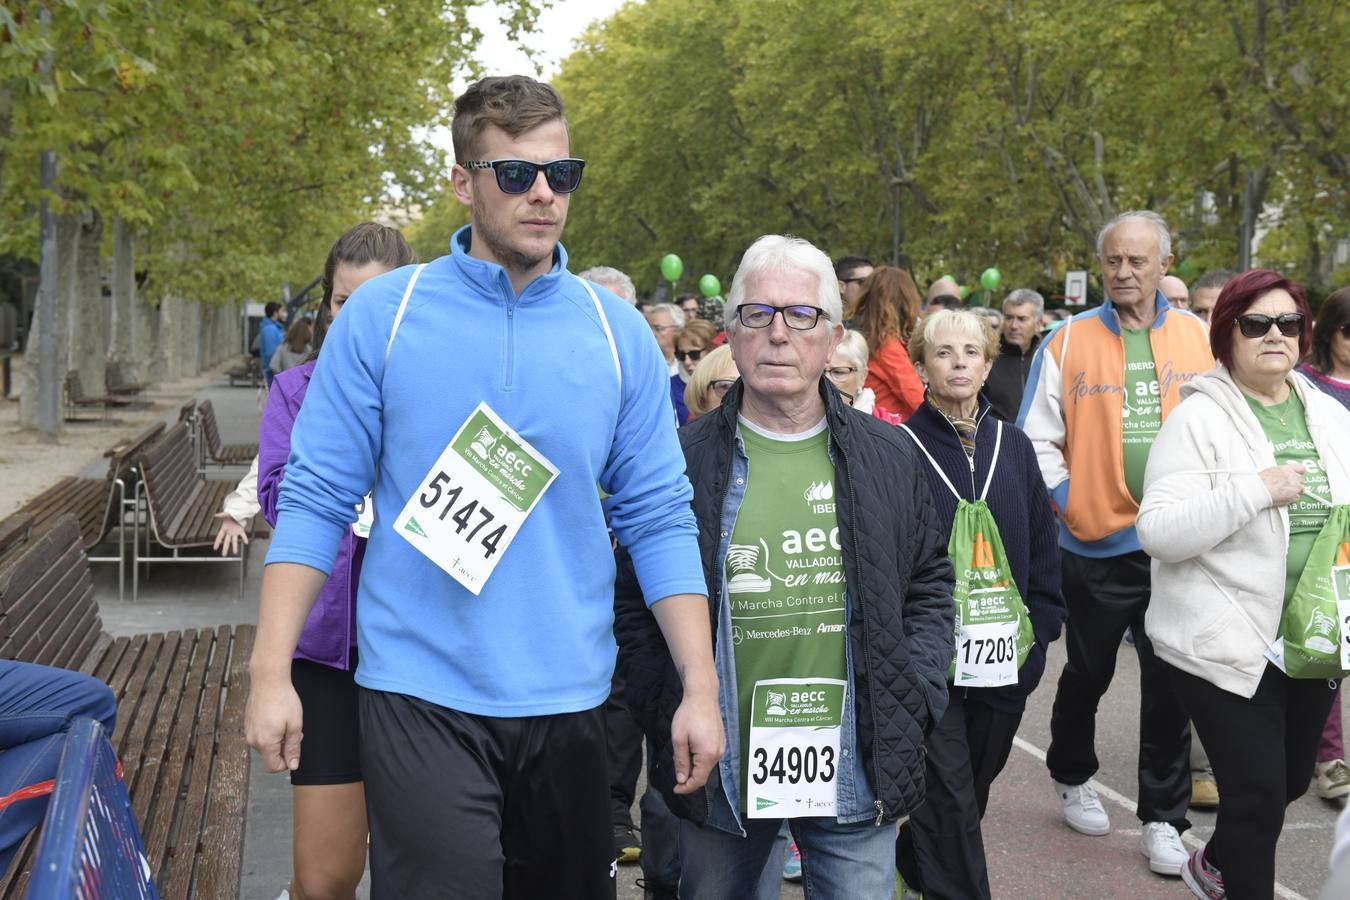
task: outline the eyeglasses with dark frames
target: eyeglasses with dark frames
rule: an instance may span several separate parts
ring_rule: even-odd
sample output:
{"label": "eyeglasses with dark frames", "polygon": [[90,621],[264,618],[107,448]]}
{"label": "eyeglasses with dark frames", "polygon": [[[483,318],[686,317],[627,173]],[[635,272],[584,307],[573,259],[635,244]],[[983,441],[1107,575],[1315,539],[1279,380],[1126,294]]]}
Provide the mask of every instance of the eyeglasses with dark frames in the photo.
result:
{"label": "eyeglasses with dark frames", "polygon": [[1273,317],[1261,314],[1245,314],[1237,317],[1236,321],[1241,333],[1245,338],[1252,339],[1264,337],[1269,331],[1272,324],[1276,326],[1283,337],[1298,337],[1302,332],[1304,317],[1301,313],[1288,313]]}
{"label": "eyeglasses with dark frames", "polygon": [[576,190],[580,183],[585,161],[577,158],[563,158],[541,163],[515,159],[507,159],[488,161],[467,161],[460,164],[468,170],[493,170],[500,190],[507,194],[522,194],[528,192],[535,183],[538,173],[542,170],[549,188],[556,193],[570,193]]}
{"label": "eyeglasses with dark frames", "polygon": [[710,383],[709,388],[713,393],[719,396],[723,396],[735,383],[735,379],[717,379]]}
{"label": "eyeglasses with dark frames", "polygon": [[813,329],[821,317],[825,315],[824,310],[816,306],[804,305],[795,305],[780,307],[762,303],[742,303],[737,310],[737,316],[740,324],[752,328],[766,328],[771,325],[774,317],[781,314],[785,325],[794,330],[805,331]]}
{"label": "eyeglasses with dark frames", "polygon": [[834,380],[845,379],[857,373],[858,369],[856,366],[836,366],[825,369],[827,376]]}

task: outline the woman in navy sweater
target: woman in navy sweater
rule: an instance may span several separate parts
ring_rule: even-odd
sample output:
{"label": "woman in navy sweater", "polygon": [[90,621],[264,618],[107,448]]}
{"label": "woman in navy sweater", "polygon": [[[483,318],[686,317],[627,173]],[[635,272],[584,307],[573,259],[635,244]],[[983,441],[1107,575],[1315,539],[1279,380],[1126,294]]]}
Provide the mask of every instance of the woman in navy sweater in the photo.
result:
{"label": "woman in navy sweater", "polygon": [[902,827],[897,843],[897,866],[908,887],[930,899],[990,897],[980,825],[992,783],[1006,763],[1028,697],[1042,678],[1047,645],[1059,637],[1066,613],[1061,591],[1056,519],[1030,441],[1021,430],[990,415],[990,404],[979,394],[998,352],[998,339],[985,321],[970,312],[943,310],[920,321],[909,347],[927,389],[924,401],[905,424],[927,457],[927,472],[940,522],[950,530],[960,498],[971,503],[984,498],[1002,537],[1008,567],[1031,622],[1034,641],[1014,683],[999,687],[949,687],[949,708],[926,740],[927,801]]}

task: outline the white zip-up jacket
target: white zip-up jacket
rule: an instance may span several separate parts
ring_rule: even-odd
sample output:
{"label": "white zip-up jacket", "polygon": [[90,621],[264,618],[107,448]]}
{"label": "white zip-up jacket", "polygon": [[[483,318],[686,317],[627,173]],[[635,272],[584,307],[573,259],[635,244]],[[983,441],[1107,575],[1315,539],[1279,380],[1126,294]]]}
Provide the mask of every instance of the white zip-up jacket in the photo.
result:
{"label": "white zip-up jacket", "polygon": [[[1152,594],[1145,625],[1159,658],[1242,698],[1253,696],[1266,666],[1265,650],[1274,642],[1283,607],[1289,524],[1287,509],[1275,506],[1259,472],[1276,465],[1273,448],[1227,369],[1221,365],[1181,387],[1182,402],[1164,424],[1150,453],[1137,529],[1142,548],[1152,557]],[[1304,404],[1308,428],[1328,477],[1333,504],[1350,504],[1350,413],[1335,400],[1312,387],[1301,375],[1291,374],[1287,379]]]}

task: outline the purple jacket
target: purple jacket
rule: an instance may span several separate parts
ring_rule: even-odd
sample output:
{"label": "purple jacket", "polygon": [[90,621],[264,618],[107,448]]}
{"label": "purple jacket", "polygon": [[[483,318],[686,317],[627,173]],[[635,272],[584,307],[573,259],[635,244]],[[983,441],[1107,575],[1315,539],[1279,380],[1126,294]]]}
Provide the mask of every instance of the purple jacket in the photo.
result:
{"label": "purple jacket", "polygon": [[[341,542],[333,570],[321,590],[302,631],[295,656],[342,670],[349,669],[351,649],[356,646],[355,609],[360,570],[366,542],[347,529]],[[261,422],[259,447],[258,496],[263,515],[270,524],[276,526],[278,498],[291,448],[291,433],[316,364],[311,361],[276,375]]]}

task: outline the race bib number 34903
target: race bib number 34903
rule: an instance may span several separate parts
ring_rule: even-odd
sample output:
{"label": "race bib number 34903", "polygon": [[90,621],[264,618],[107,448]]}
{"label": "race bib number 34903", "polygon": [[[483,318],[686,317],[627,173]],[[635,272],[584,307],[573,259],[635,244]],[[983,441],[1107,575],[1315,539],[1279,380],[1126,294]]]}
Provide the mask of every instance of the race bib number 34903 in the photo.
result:
{"label": "race bib number 34903", "polygon": [[531,512],[558,474],[558,468],[506,424],[492,409],[482,402],[461,426],[395,520],[394,530],[440,568],[477,596]]}
{"label": "race bib number 34903", "polygon": [[833,679],[786,679],[760,680],[754,686],[748,759],[742,762],[747,768],[747,811],[749,818],[782,818],[836,815],[841,723],[847,693],[845,681]]}

